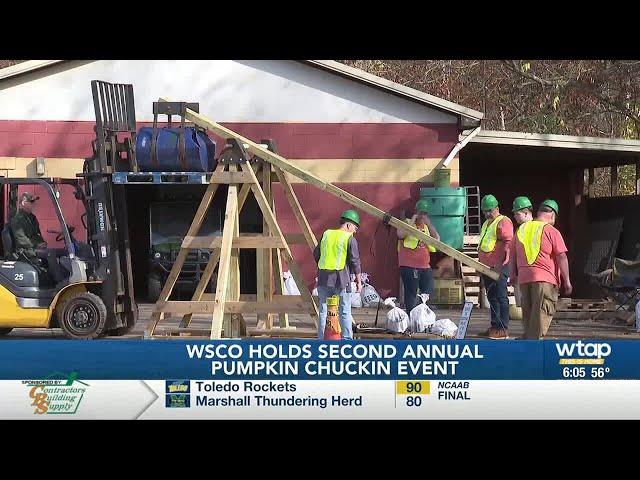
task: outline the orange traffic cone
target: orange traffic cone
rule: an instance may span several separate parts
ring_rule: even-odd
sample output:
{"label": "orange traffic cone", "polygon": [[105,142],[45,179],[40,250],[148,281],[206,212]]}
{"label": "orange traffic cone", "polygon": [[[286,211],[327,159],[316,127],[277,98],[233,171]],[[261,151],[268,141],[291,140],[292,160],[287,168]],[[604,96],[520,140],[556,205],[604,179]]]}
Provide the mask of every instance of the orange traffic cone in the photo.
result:
{"label": "orange traffic cone", "polygon": [[327,319],[324,334],[324,340],[341,340],[341,329],[338,312],[339,296],[327,297]]}

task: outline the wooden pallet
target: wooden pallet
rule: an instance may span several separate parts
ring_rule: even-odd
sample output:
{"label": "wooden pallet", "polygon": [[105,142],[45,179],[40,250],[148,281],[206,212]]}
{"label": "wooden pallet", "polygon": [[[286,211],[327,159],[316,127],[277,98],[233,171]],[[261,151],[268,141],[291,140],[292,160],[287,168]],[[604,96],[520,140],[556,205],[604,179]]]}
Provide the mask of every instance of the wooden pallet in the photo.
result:
{"label": "wooden pallet", "polygon": [[597,299],[565,299],[563,298],[558,301],[557,308],[557,312],[570,312],[574,311],[587,312],[597,312],[609,310],[615,311],[616,304],[607,300]]}
{"label": "wooden pallet", "polygon": [[[461,267],[464,286],[464,294],[467,301],[473,302],[475,308],[480,306],[481,285],[480,278],[480,274],[472,268],[462,265]],[[479,236],[464,236],[464,242],[463,253],[474,259],[478,259],[478,254]],[[510,305],[511,304],[516,304],[514,292],[514,287],[508,285],[507,290]]]}

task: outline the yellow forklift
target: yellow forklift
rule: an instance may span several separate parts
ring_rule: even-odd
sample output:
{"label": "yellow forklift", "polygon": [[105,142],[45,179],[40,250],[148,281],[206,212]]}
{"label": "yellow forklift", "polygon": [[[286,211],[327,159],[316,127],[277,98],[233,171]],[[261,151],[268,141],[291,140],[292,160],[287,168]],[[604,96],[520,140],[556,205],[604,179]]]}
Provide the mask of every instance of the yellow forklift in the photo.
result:
{"label": "yellow forklift", "polygon": [[[6,335],[15,328],[62,328],[66,336],[76,339],[91,339],[106,335],[123,335],[132,329],[137,320],[138,312],[134,297],[125,190],[123,185],[113,184],[112,177],[113,172],[137,170],[135,154],[136,124],[132,85],[114,84],[93,80],[92,87],[96,117],[96,138],[93,142],[93,157],[85,159],[83,170],[78,180],[60,181],[38,178],[0,178],[5,215],[2,231],[2,257],[0,263],[0,335]],[[58,235],[57,240],[64,243],[64,248],[52,249],[27,256],[22,249],[17,248],[11,225],[11,218],[16,213],[21,193],[30,189],[37,191],[52,203],[59,227],[49,231]],[[87,243],[77,242],[73,236],[73,229],[67,226],[55,190],[57,183],[72,183],[77,185],[75,195],[86,207],[81,219],[87,231]],[[65,279],[55,281],[49,271],[52,251]],[[128,134],[121,142],[117,134]]]}

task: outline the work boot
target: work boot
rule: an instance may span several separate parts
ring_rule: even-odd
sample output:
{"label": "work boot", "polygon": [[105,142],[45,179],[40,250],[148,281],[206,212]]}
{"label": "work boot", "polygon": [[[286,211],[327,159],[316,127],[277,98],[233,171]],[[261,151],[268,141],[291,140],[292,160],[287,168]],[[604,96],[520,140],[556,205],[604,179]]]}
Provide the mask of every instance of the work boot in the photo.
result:
{"label": "work boot", "polygon": [[479,336],[483,337],[487,337],[491,338],[491,337],[494,333],[496,329],[493,327],[489,327],[486,331],[479,334]]}
{"label": "work boot", "polygon": [[507,339],[508,337],[508,330],[504,328],[493,328],[491,333],[489,334],[489,338],[498,340]]}

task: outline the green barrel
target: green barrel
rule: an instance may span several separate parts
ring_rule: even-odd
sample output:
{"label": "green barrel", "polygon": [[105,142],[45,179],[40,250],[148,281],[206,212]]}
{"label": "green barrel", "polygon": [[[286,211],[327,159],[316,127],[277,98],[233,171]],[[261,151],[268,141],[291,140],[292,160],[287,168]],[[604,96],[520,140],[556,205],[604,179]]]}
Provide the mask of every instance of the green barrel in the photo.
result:
{"label": "green barrel", "polygon": [[451,170],[447,168],[441,168],[433,170],[434,182],[434,186],[440,188],[446,188],[450,187],[450,183]]}
{"label": "green barrel", "polygon": [[453,248],[459,250],[463,250],[464,238],[464,228],[465,214],[467,207],[467,198],[465,188],[459,187],[430,187],[420,189],[420,198],[428,200],[429,206],[429,217],[440,235],[442,241]]}

